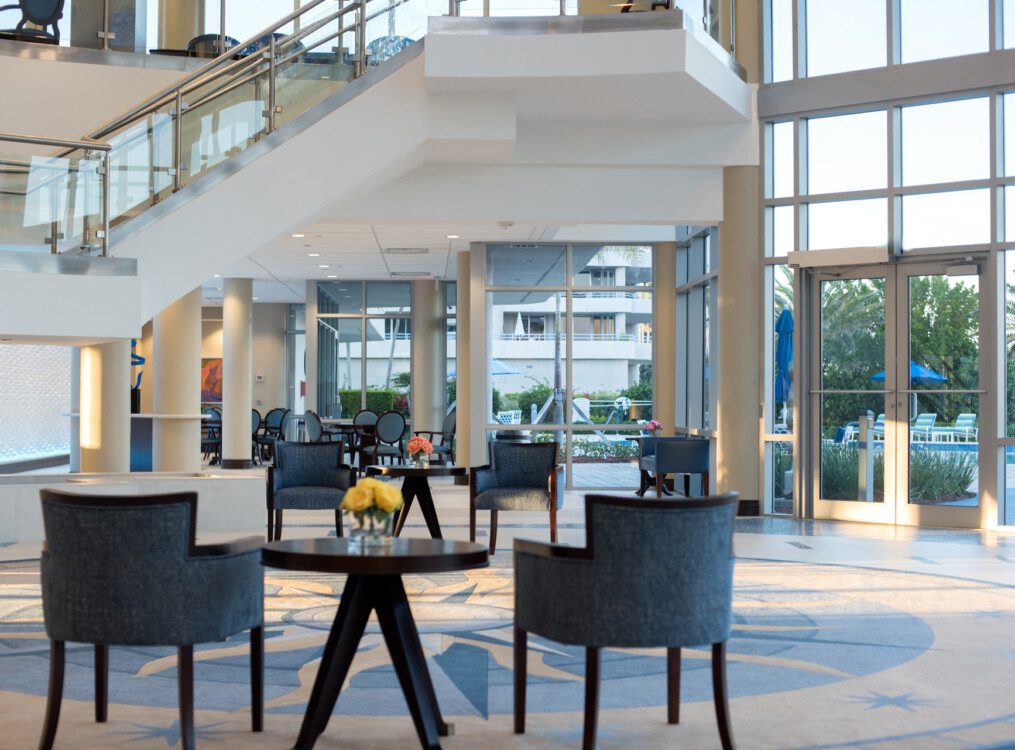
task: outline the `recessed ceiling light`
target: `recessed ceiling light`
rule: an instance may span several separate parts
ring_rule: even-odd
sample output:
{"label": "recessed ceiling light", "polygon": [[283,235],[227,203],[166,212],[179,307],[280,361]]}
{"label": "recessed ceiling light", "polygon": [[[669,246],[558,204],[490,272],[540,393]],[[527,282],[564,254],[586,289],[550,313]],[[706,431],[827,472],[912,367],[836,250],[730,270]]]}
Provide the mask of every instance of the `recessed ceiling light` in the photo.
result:
{"label": "recessed ceiling light", "polygon": [[215,273],[214,278],[220,278],[221,276],[220,274],[216,274]]}
{"label": "recessed ceiling light", "polygon": [[308,257],[320,257],[320,253],[313,252],[309,252],[311,253],[308,253]]}
{"label": "recessed ceiling light", "polygon": [[215,291],[219,291],[220,292],[224,290],[220,287],[215,289],[217,290]]}
{"label": "recessed ceiling light", "polygon": [[449,234],[445,237],[450,240],[459,239],[460,239],[461,236],[457,234]]}
{"label": "recessed ceiling light", "polygon": [[294,233],[290,236],[293,238],[304,238],[307,236],[303,233]]}
{"label": "recessed ceiling light", "polygon": [[337,278],[337,274],[328,274],[327,277],[328,279],[332,279]]}
{"label": "recessed ceiling light", "polygon": [[252,297],[253,302],[254,301],[258,301],[258,297],[254,296],[256,297]]}
{"label": "recessed ceiling light", "polygon": [[330,266],[326,264],[320,264],[319,267],[321,269],[326,269],[330,268]]}

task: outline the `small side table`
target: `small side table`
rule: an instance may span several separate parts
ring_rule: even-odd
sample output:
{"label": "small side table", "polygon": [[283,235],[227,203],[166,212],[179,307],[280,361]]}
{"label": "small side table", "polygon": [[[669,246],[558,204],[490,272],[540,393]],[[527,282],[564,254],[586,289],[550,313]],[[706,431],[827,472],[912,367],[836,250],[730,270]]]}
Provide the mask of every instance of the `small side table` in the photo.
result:
{"label": "small side table", "polygon": [[443,720],[420,640],[401,578],[403,574],[442,572],[487,567],[489,554],[484,546],[468,542],[416,539],[393,539],[391,547],[350,549],[349,541],[341,537],[270,542],[262,547],[263,565],[281,569],[330,573],[349,575],[329,634],[295,746],[296,750],[310,750],[327,725],[372,611],[376,611],[379,623],[422,747],[426,750],[440,750],[439,737],[451,734],[454,728]]}
{"label": "small side table", "polygon": [[418,498],[420,507],[432,539],[443,539],[428,481],[429,477],[446,477],[463,476],[468,472],[465,467],[441,465],[432,465],[427,468],[421,468],[411,464],[405,465],[383,465],[366,467],[367,476],[402,477],[403,506],[396,524],[394,532],[395,536],[399,535],[404,525],[413,501]]}

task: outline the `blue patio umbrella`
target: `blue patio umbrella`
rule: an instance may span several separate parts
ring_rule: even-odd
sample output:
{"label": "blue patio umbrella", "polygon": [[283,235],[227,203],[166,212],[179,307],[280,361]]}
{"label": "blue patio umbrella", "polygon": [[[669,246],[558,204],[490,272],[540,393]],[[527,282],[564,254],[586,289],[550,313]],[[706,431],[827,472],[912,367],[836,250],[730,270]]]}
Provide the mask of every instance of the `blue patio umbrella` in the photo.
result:
{"label": "blue patio umbrella", "polygon": [[775,326],[775,332],[777,336],[776,349],[775,402],[785,402],[789,400],[792,387],[790,373],[793,357],[793,340],[794,322],[792,313],[788,308],[784,308],[780,314]]}
{"label": "blue patio umbrella", "polygon": [[[495,358],[490,359],[489,374],[494,376],[501,375],[516,375],[521,372],[507,365],[501,361]],[[456,376],[456,371],[452,370],[447,377],[451,378]]]}
{"label": "blue patio umbrella", "polygon": [[[911,360],[910,363],[910,378],[911,384],[922,385],[945,382],[949,381],[949,378],[926,367]],[[870,380],[883,382],[885,379],[885,372],[883,371],[870,377]]]}

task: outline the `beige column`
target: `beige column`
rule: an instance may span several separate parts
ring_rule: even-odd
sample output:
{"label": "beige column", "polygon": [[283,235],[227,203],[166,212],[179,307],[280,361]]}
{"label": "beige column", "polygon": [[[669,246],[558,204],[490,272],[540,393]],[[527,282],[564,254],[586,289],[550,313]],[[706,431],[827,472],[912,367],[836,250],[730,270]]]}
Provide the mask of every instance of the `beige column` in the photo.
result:
{"label": "beige column", "polygon": [[145,359],[145,364],[137,367],[132,367],[132,383],[136,382],[137,374],[142,374],[141,382],[140,413],[149,414],[155,412],[153,399],[155,364],[153,356],[154,350],[153,336],[154,332],[154,321],[149,321],[143,325],[141,335],[137,340],[134,352]]}
{"label": "beige column", "polygon": [[191,39],[204,33],[204,3],[200,0],[159,0],[159,26],[158,39],[160,48],[177,49],[186,49],[187,44]]}
{"label": "beige column", "polygon": [[83,473],[128,473],[130,468],[130,339],[80,347],[80,468]]}
{"label": "beige column", "polygon": [[156,415],[153,421],[153,470],[168,472],[194,472],[200,468],[200,380],[201,358],[201,290],[195,289],[163,310],[154,318],[152,363],[158,366],[147,377],[154,376],[151,383],[153,410]]}
{"label": "beige column", "polygon": [[457,256],[457,320],[456,343],[456,422],[457,426],[456,445],[456,463],[460,466],[470,467],[470,445],[475,422],[472,418],[470,393],[471,385],[470,369],[471,337],[470,292],[471,288],[470,267],[471,253],[461,251]]}
{"label": "beige column", "polygon": [[[738,491],[744,499],[761,499],[761,495],[762,309],[763,269],[762,254],[760,171],[758,167],[728,167],[724,171],[724,218],[719,227],[719,263],[717,341],[718,354],[717,455],[717,491]],[[736,10],[736,57],[745,68],[748,82],[757,83],[760,70],[760,3],[738,3]],[[728,27],[728,19],[723,19],[723,27]]]}
{"label": "beige column", "polygon": [[253,316],[252,279],[225,279],[223,285],[224,294],[223,317],[223,403],[222,468],[249,468],[252,464],[251,432],[252,384],[252,322]]}
{"label": "beige column", "polygon": [[653,416],[664,425],[664,434],[672,435],[675,422],[676,316],[675,291],[676,267],[675,263],[676,243],[658,243],[653,251],[654,284],[653,305],[653,361],[654,399]]}
{"label": "beige column", "polygon": [[446,380],[447,367],[446,362],[445,289],[442,282],[434,280],[418,280],[412,282],[412,345],[411,366],[412,384],[411,413],[413,430],[440,430],[445,412]]}
{"label": "beige column", "polygon": [[80,472],[81,455],[80,450],[80,381],[80,367],[81,347],[71,347],[71,375],[70,406],[69,471],[73,473]]}

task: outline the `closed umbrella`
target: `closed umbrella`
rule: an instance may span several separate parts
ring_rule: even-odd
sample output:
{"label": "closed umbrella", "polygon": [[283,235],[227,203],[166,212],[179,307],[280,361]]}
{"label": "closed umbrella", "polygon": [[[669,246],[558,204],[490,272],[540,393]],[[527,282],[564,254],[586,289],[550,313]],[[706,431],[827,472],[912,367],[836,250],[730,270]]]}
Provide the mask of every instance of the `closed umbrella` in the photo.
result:
{"label": "closed umbrella", "polygon": [[793,355],[793,340],[794,322],[792,313],[788,308],[784,308],[778,317],[775,327],[775,332],[777,336],[776,346],[775,401],[780,404],[789,401],[792,389],[790,370],[792,365]]}

